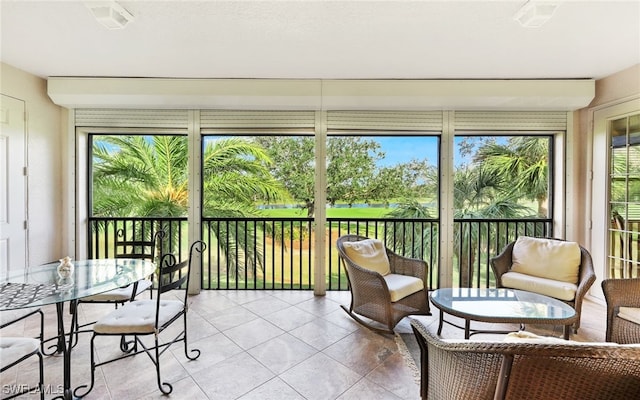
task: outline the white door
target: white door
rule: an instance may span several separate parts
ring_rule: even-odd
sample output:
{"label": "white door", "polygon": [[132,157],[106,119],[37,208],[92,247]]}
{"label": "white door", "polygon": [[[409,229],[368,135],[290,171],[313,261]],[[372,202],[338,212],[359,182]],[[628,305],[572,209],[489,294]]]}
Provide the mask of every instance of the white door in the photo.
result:
{"label": "white door", "polygon": [[[625,276],[619,271],[615,271],[625,265],[634,264],[628,254],[637,255],[638,251],[631,248],[626,254],[621,256],[621,250],[614,247],[626,247],[625,243],[620,243],[620,233],[623,237],[636,238],[638,233],[615,227],[614,211],[621,215],[625,225],[631,220],[636,220],[640,203],[638,199],[638,181],[640,181],[638,166],[637,148],[634,143],[638,141],[637,128],[633,122],[633,117],[640,114],[640,98],[593,111],[593,172],[591,208],[592,227],[591,234],[591,253],[597,278],[592,288],[599,288],[601,279]],[[621,119],[630,126],[625,125],[624,146],[618,146],[615,131],[616,125]],[[614,171],[612,167],[619,169],[620,152],[624,153],[625,171]],[[602,298],[602,291],[592,289],[591,293],[595,296]]]}
{"label": "white door", "polygon": [[26,199],[26,159],[25,154],[26,150],[25,105],[24,101],[0,94],[0,280],[4,279],[9,271],[24,269],[26,265],[26,246],[27,242],[26,215],[27,206]]}

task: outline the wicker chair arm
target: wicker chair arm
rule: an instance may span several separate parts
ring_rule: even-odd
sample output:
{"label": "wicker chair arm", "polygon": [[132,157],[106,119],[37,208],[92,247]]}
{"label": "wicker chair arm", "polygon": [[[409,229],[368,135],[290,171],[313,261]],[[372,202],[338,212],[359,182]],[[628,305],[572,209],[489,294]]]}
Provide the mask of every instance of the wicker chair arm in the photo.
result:
{"label": "wicker chair arm", "polygon": [[615,344],[566,342],[562,341],[552,343],[536,342],[496,342],[461,340],[442,340],[436,335],[437,323],[411,316],[411,325],[421,350],[421,395],[423,399],[448,400],[453,398],[468,399],[539,399],[562,398],[599,400],[604,399],[637,398],[640,393],[640,380],[634,378],[640,375],[640,346],[627,346]]}
{"label": "wicker chair arm", "polygon": [[490,262],[496,281],[496,287],[502,287],[501,279],[502,275],[510,270],[512,263],[512,257],[513,247],[516,242],[512,242],[505,246],[499,255],[491,258]]}
{"label": "wicker chair arm", "polygon": [[596,278],[591,255],[586,249],[580,246],[581,256],[581,261],[578,280],[578,286],[575,297],[576,301],[581,300],[585,296],[592,285],[595,282]]}
{"label": "wicker chair arm", "polygon": [[632,307],[640,307],[640,278],[635,278],[633,279],[606,279],[602,281],[602,288],[607,302],[607,306],[617,308],[621,306]]}
{"label": "wicker chair arm", "polygon": [[426,277],[427,269],[427,263],[423,260],[401,256],[387,249],[387,254],[390,264],[391,273],[416,277],[424,281]]}
{"label": "wicker chair arm", "polygon": [[349,283],[353,286],[357,286],[361,290],[365,290],[368,292],[374,292],[375,290],[377,296],[383,296],[385,301],[391,302],[388,286],[382,274],[363,267],[355,263],[348,259],[343,258],[343,262],[347,265]]}
{"label": "wicker chair arm", "polygon": [[640,346],[636,345],[630,346],[601,343],[583,343],[561,340],[551,343],[526,341],[518,342],[492,341],[475,341],[459,339],[453,340],[443,340],[433,331],[438,328],[436,323],[430,323],[427,327],[417,317],[410,317],[412,327],[422,335],[429,344],[436,348],[452,352],[465,352],[542,357],[600,358],[605,359],[613,357],[628,360],[640,361]]}
{"label": "wicker chair arm", "polygon": [[[612,341],[614,335],[620,341],[620,330],[614,332],[615,328],[614,321],[620,307],[640,307],[640,277],[633,279],[604,279],[601,284],[607,307],[606,334],[605,339],[607,342]],[[622,342],[627,342],[624,338]]]}

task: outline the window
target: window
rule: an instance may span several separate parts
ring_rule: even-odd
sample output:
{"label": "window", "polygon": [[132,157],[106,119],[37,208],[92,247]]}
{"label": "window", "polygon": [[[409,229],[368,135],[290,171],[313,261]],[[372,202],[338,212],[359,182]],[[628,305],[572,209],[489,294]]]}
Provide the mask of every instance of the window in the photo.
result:
{"label": "window", "polygon": [[618,118],[610,122],[610,130],[609,203],[610,216],[609,241],[609,277],[630,278],[640,277],[639,273],[640,261],[640,182],[640,114]]}
{"label": "window", "polygon": [[[552,235],[563,235],[562,205],[554,205],[553,193],[563,194],[564,184],[562,173],[562,162],[567,113],[442,111],[426,112],[363,112],[337,111],[295,112],[196,110],[101,111],[89,110],[76,112],[78,147],[87,149],[89,171],[79,168],[79,188],[86,184],[88,197],[77,202],[88,218],[80,214],[77,221],[87,221],[88,242],[78,244],[94,257],[106,257],[112,245],[114,232],[121,227],[132,232],[169,227],[172,248],[198,235],[210,245],[202,257],[201,283],[203,289],[313,289],[319,292],[347,288],[347,282],[333,246],[338,236],[349,233],[384,239],[386,246],[402,255],[423,258],[429,265],[428,287],[453,286],[488,287],[493,284],[488,259],[518,235]],[[521,155],[533,150],[538,151],[529,165]],[[504,163],[517,158],[517,168]]]}
{"label": "window", "polygon": [[490,271],[489,258],[498,254],[505,245],[520,235],[537,236],[547,236],[551,233],[552,209],[548,206],[554,202],[551,196],[552,147],[553,137],[549,135],[485,135],[479,136],[465,136],[459,135],[455,137],[454,173],[452,186],[454,195],[454,284],[463,287],[488,287],[495,277]]}
{"label": "window", "polygon": [[177,254],[188,250],[187,237],[179,234],[184,228],[187,218],[189,191],[188,158],[187,139],[186,135],[116,134],[89,134],[89,179],[90,197],[88,218],[89,222],[88,249],[89,257],[94,258],[112,257],[115,253],[114,243],[118,240],[151,240],[155,231],[162,230],[166,233],[164,242],[156,252],[158,256],[165,252],[173,252]]}

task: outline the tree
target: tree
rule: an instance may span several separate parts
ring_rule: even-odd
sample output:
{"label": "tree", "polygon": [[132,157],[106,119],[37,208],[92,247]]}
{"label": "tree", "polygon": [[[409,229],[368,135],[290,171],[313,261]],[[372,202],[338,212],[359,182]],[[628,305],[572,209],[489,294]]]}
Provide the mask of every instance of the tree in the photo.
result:
{"label": "tree", "polygon": [[367,202],[372,200],[372,186],[377,172],[376,167],[376,162],[384,158],[384,152],[380,151],[380,144],[374,140],[354,136],[337,136],[327,138],[327,201],[330,205],[334,205],[341,201],[351,206],[359,201]]}
{"label": "tree", "polygon": [[[122,136],[111,135],[96,137],[93,148],[93,215],[116,217],[131,216],[142,217],[146,216],[167,217],[186,216],[188,208],[188,146],[186,136],[164,135],[145,136],[139,135]],[[203,215],[217,217],[244,217],[259,215],[254,202],[281,201],[286,195],[284,188],[270,175],[267,167],[271,161],[262,148],[246,140],[231,138],[208,141],[204,149],[203,162]],[[237,234],[235,224],[217,226],[213,230],[222,250],[231,253],[226,255],[228,268],[234,274],[242,273],[245,267],[251,268],[262,267],[260,259],[253,254],[259,246],[253,240],[261,235]]]}
{"label": "tree", "polygon": [[[519,203],[517,198],[508,188],[511,181],[503,179],[504,177],[493,173],[489,170],[477,165],[459,167],[454,173],[454,218],[459,220],[470,219],[506,219],[532,215],[533,211]],[[472,250],[467,257],[463,257],[464,249],[476,249],[479,241],[487,239],[482,236],[488,234],[496,235],[496,231],[490,232],[476,228],[477,222],[461,223],[455,224],[454,239],[454,248],[460,256],[458,262],[461,287],[471,287],[473,282],[476,253]]]}
{"label": "tree", "polygon": [[514,195],[521,196],[537,202],[538,206],[538,215],[547,217],[547,205],[549,182],[548,175],[549,137],[521,136],[509,137],[507,144],[489,143],[481,146],[475,155],[474,161],[482,164],[482,168],[489,173],[510,181],[511,185],[510,192]]}
{"label": "tree", "polygon": [[[460,222],[454,225],[454,249],[459,256],[458,265],[460,276],[460,286],[465,287],[472,287],[474,278],[474,265],[477,256],[473,249],[477,249],[479,241],[488,240],[483,235],[496,235],[495,230],[490,232],[478,229],[478,222],[464,222],[464,220],[487,219],[504,219],[529,216],[535,212],[518,202],[518,197],[510,189],[510,181],[477,163],[462,165],[457,168],[454,175],[454,218]],[[413,230],[393,229],[395,224],[402,227],[402,222],[388,222],[387,227],[387,241],[396,247],[405,249],[405,256],[420,256],[426,259],[437,251],[438,245],[437,227],[423,229],[417,224]],[[391,218],[428,219],[432,217],[427,207],[409,199],[401,203],[397,209],[386,215]],[[468,257],[464,257],[465,249],[472,249]]]}
{"label": "tree", "polygon": [[[327,142],[327,167],[326,171],[327,181],[327,202],[332,205],[343,202],[351,206],[357,202],[367,202],[376,201],[387,202],[395,198],[418,196],[432,183],[432,167],[424,160],[415,160],[405,163],[381,167],[376,164],[385,156],[376,140],[356,136],[330,136]],[[254,139],[267,150],[273,162],[271,169],[273,176],[284,184],[294,201],[307,211],[307,217],[313,217],[315,202],[314,184],[315,180],[315,167],[314,138],[299,136],[262,136]]]}
{"label": "tree", "polygon": [[186,215],[188,197],[187,186],[188,181],[187,170],[187,142],[185,137],[176,136],[101,136],[95,139],[93,149],[93,163],[92,208],[94,216],[159,216],[170,217]]}
{"label": "tree", "polygon": [[427,220],[434,219],[429,208],[414,199],[404,199],[398,203],[398,207],[384,215],[391,221],[385,221],[386,243],[396,252],[404,256],[412,258],[419,258],[426,260],[437,257],[438,247],[438,232],[437,225],[428,224],[426,230],[423,224],[413,223],[410,225],[412,229],[407,229],[404,220]]}
{"label": "tree", "polygon": [[307,216],[312,218],[314,207],[315,155],[314,150],[315,142],[313,137],[299,136],[259,136],[254,138],[255,142],[267,152],[272,162],[269,166],[272,176],[284,186],[293,200],[307,210]]}

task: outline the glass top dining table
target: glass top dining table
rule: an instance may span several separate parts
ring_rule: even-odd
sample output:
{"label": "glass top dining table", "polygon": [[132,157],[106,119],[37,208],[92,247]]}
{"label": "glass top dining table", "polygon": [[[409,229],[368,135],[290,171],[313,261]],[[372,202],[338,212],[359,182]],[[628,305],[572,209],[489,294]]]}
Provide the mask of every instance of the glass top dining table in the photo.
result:
{"label": "glass top dining table", "polygon": [[55,304],[58,323],[58,335],[51,339],[57,339],[56,352],[62,354],[64,358],[63,379],[63,392],[53,399],[72,400],[73,396],[71,388],[71,352],[73,345],[73,338],[77,331],[76,317],[78,313],[73,313],[69,331],[65,330],[63,315],[64,303],[77,304],[77,299],[106,292],[138,281],[153,274],[155,270],[155,264],[151,261],[136,259],[94,259],[92,260],[72,260],[74,266],[72,272],[67,276],[58,272],[59,262],[36,266],[12,273],[0,282],[0,310],[8,310],[49,305]]}
{"label": "glass top dining table", "polygon": [[9,274],[0,284],[0,310],[6,310],[41,306],[75,300],[88,296],[103,293],[124,286],[151,275],[155,269],[155,264],[147,260],[131,259],[95,259],[91,260],[72,260],[74,266],[72,274],[64,278],[57,272],[58,262],[35,266]]}

